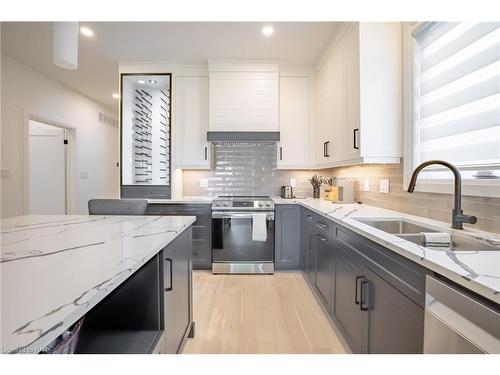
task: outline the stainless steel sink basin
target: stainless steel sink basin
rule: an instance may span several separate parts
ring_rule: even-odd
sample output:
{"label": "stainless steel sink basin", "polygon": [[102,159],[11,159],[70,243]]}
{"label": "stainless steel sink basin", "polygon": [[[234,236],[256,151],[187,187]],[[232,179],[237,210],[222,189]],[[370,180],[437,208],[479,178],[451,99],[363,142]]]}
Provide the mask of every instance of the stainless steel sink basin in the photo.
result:
{"label": "stainless steel sink basin", "polygon": [[423,232],[438,232],[430,228],[415,224],[411,222],[401,219],[390,220],[384,219],[355,219],[360,222],[378,229],[388,233],[397,235],[412,234],[417,234]]}
{"label": "stainless steel sink basin", "polygon": [[435,250],[452,251],[500,251],[500,246],[495,246],[477,240],[451,235],[451,243],[449,247],[445,247],[427,246],[422,232],[434,233],[438,233],[437,230],[402,219],[361,219],[355,219],[360,222],[396,236],[424,247]]}

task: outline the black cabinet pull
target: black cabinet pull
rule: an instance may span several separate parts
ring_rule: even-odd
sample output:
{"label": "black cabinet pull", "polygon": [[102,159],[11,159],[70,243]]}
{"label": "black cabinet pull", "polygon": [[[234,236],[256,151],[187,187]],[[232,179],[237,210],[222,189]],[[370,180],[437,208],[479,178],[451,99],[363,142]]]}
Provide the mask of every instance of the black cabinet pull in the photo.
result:
{"label": "black cabinet pull", "polygon": [[[363,280],[360,284],[360,290],[361,294],[360,299],[360,310],[363,311],[368,311],[370,307],[370,286],[369,281]],[[364,294],[365,286],[368,288],[366,288],[368,293],[366,295]],[[366,301],[365,299],[366,296]]]}
{"label": "black cabinet pull", "polygon": [[309,215],[307,215],[308,220],[311,221],[313,218],[313,216]]}
{"label": "black cabinet pull", "polygon": [[164,289],[166,290],[164,291],[171,291],[173,286],[172,279],[172,259],[168,258],[165,258],[165,260],[169,262],[169,287]]}
{"label": "black cabinet pull", "polygon": [[324,142],[323,145],[323,156],[326,157],[327,157],[326,152],[326,143],[328,142]]}
{"label": "black cabinet pull", "polygon": [[353,130],[353,148],[355,149],[359,149],[359,147],[357,143],[357,135],[359,131],[359,129],[357,128]]}
{"label": "black cabinet pull", "polygon": [[280,160],[283,160],[283,150],[281,146],[280,149]]}
{"label": "black cabinet pull", "polygon": [[324,237],[320,236],[317,237],[323,242],[326,242],[326,239]]}
{"label": "black cabinet pull", "polygon": [[325,157],[330,157],[329,147],[330,143],[330,141],[326,141],[328,142],[325,142]]}
{"label": "black cabinet pull", "polygon": [[208,156],[208,149],[205,145],[204,152],[204,159],[207,160]]}
{"label": "black cabinet pull", "polygon": [[358,305],[360,304],[360,299],[358,299],[358,293],[359,287],[358,289],[359,281],[364,279],[364,277],[362,276],[357,276],[355,279],[355,304]]}
{"label": "black cabinet pull", "polygon": [[328,224],[322,223],[323,222],[318,222],[318,224],[321,228],[325,229],[328,228]]}

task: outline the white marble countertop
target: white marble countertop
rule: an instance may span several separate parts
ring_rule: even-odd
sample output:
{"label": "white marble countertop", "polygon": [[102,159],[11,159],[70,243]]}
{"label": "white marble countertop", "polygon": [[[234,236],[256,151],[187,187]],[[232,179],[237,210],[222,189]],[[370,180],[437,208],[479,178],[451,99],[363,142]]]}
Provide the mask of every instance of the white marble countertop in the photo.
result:
{"label": "white marble countertop", "polygon": [[[337,204],[321,199],[291,199],[273,198],[276,204],[299,204],[333,221],[341,224],[355,232],[433,271],[438,273],[459,284],[495,302],[500,304],[500,235],[467,228],[463,230],[457,230],[451,229],[450,224],[434,220],[361,204]],[[471,238],[499,247],[498,251],[447,251],[442,249],[438,250],[424,247],[372,227],[355,220],[359,218],[403,218],[417,223],[422,223],[431,228],[443,232],[447,232],[460,237]]]}
{"label": "white marble countertop", "polygon": [[180,204],[184,203],[203,204],[211,204],[213,200],[216,197],[204,196],[182,196],[182,197],[167,199],[148,199],[148,203],[153,204]]}
{"label": "white marble countertop", "polygon": [[0,263],[1,285],[1,333],[0,352],[38,352],[70,326],[155,255],[195,221],[194,216],[134,216],[38,215],[17,217],[1,220],[1,254]]}

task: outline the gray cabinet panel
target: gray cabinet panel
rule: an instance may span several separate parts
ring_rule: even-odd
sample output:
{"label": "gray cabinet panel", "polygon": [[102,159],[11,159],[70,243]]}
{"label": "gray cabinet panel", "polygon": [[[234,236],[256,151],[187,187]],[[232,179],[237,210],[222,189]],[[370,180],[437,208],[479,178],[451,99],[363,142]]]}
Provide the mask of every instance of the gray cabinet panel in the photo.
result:
{"label": "gray cabinet panel", "polygon": [[355,300],[358,297],[359,302],[359,290],[360,278],[363,274],[363,267],[352,253],[346,252],[339,248],[336,248],[336,255],[334,265],[334,301],[332,310],[333,317],[340,327],[343,334],[351,349],[355,353],[361,353],[363,349],[363,342],[364,336],[363,329],[363,312]]}
{"label": "gray cabinet panel", "polygon": [[164,300],[165,306],[164,310],[165,318],[166,353],[176,353],[180,351],[183,342],[191,327],[192,317],[192,271],[191,273],[192,234],[191,229],[188,229],[164,250]]}
{"label": "gray cabinet panel", "polygon": [[432,273],[425,268],[397,254],[392,251],[361,236],[345,228],[337,227],[336,232],[336,238],[345,246],[358,253],[363,259],[365,263],[387,281],[422,307],[425,307],[425,275]]}
{"label": "gray cabinet panel", "polygon": [[275,253],[275,263],[276,269],[300,269],[300,233],[301,224],[300,207],[296,205],[277,205],[276,212],[275,237],[276,250]]}
{"label": "gray cabinet panel", "polygon": [[333,267],[334,257],[334,250],[332,241],[327,237],[321,234],[317,234],[316,239],[316,264],[317,262],[316,271],[316,286],[320,296],[322,297],[324,305],[329,312],[331,308],[332,288]]}
{"label": "gray cabinet panel", "polygon": [[367,328],[368,334],[365,352],[369,353],[386,354],[396,353],[411,354],[418,354],[423,352],[424,310],[382,278],[373,272],[366,270],[365,275],[368,281],[365,288],[366,293],[366,306],[369,310],[367,313]]}
{"label": "gray cabinet panel", "polygon": [[149,204],[146,211],[146,215],[186,216],[196,216],[196,220],[193,226],[193,252],[192,257],[193,269],[211,269],[212,257],[212,249],[211,238],[212,234],[211,221],[211,206],[208,204],[195,204],[188,203],[184,204]]}

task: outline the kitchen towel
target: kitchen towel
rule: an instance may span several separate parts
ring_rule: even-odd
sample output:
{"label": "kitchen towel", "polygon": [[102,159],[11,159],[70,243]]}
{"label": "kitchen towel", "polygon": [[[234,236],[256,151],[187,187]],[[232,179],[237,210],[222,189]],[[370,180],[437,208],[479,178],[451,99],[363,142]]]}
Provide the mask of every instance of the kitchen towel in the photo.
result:
{"label": "kitchen towel", "polygon": [[267,229],[266,220],[267,214],[265,213],[254,213],[252,219],[252,240],[254,241],[258,241],[265,242],[267,239]]}
{"label": "kitchen towel", "polygon": [[424,238],[425,246],[434,247],[449,247],[451,243],[451,235],[448,233],[425,232],[424,232],[420,233],[422,234]]}

